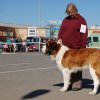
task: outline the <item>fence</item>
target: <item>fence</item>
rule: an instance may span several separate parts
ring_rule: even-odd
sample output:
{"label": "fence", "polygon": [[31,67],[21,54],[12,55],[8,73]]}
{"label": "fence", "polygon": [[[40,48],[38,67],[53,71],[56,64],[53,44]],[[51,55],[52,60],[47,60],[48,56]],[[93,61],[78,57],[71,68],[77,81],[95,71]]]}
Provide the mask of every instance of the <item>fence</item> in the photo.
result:
{"label": "fence", "polygon": [[24,52],[22,51],[27,52],[32,49],[35,50],[39,51],[40,52],[41,51],[41,47],[45,44],[47,40],[44,42],[41,41],[41,39],[40,37],[38,42],[35,41],[29,42],[28,41],[20,43],[8,43],[10,44],[6,43],[0,43],[1,47],[0,48],[0,52],[4,51],[9,52],[22,52],[20,51]]}

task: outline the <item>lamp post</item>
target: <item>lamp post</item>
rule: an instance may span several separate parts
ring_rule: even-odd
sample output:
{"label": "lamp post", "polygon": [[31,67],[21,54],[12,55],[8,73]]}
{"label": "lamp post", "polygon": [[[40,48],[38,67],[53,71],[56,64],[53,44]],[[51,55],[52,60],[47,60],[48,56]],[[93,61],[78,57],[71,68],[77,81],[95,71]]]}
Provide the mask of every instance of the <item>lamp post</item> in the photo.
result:
{"label": "lamp post", "polygon": [[41,14],[40,9],[41,7],[40,0],[39,0],[38,4],[39,2],[39,28],[41,25]]}
{"label": "lamp post", "polygon": [[[38,7],[39,6],[39,9],[38,9],[39,11],[38,12],[39,12],[39,34],[38,35],[40,34],[40,27],[41,27],[41,12],[40,12],[40,0],[38,0],[38,3],[39,3]],[[39,38],[39,53],[41,48],[40,49],[41,41],[40,38]],[[39,37],[40,37],[40,36]]]}

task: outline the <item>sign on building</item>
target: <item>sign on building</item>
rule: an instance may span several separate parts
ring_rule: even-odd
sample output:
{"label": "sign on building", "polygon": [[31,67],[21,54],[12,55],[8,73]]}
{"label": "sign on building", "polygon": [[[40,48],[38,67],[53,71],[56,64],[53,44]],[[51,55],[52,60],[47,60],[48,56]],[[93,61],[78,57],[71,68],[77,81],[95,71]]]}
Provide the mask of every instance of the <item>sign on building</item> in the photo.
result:
{"label": "sign on building", "polygon": [[36,27],[28,27],[28,37],[32,36],[36,36]]}

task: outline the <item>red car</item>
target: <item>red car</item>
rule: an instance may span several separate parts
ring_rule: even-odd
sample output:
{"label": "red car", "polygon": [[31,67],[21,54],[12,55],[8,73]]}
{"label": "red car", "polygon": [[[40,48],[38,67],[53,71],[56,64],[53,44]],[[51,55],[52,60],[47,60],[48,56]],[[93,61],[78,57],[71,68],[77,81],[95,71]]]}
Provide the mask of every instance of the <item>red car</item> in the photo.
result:
{"label": "red car", "polygon": [[30,43],[32,44],[27,44],[27,47],[28,51],[34,51],[38,50],[38,44],[36,44]]}

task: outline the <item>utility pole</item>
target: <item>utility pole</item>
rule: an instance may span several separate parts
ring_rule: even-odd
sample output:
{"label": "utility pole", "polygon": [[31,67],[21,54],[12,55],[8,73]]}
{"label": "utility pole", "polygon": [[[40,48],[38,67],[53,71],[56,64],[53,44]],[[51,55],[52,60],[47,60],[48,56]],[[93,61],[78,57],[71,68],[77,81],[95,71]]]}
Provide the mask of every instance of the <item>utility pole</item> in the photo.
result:
{"label": "utility pole", "polygon": [[[41,5],[40,0],[38,0],[39,6],[39,34],[38,35],[40,34],[41,30],[40,27],[41,29],[41,10],[40,12]],[[40,47],[41,43],[41,40],[40,35],[39,37],[39,51],[40,53],[41,45]]]}

